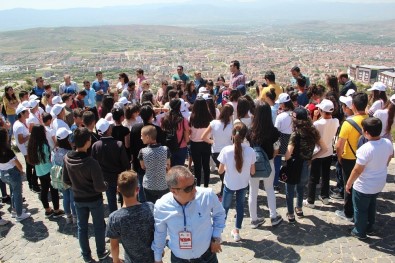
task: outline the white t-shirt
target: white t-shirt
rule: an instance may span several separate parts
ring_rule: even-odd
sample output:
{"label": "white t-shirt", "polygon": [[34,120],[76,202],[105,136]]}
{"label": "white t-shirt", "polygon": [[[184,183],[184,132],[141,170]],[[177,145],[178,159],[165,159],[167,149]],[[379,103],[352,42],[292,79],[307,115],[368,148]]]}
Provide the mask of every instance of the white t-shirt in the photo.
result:
{"label": "white t-shirt", "polygon": [[70,130],[70,128],[67,124],[67,123],[60,119],[56,118],[52,120],[51,128],[52,128],[54,133],[56,134],[56,132],[59,128],[63,127],[67,129],[68,130]]}
{"label": "white t-shirt", "polygon": [[217,108],[215,108],[216,113],[216,117],[215,117],[218,121],[220,114],[220,110]]}
{"label": "white t-shirt", "polygon": [[378,110],[383,108],[384,106],[384,102],[380,99],[378,100],[376,100],[369,109],[369,114],[372,115]]}
{"label": "white t-shirt", "polygon": [[14,168],[16,164],[15,165],[17,158],[16,156],[10,160],[6,163],[0,163],[0,170],[8,170]]}
{"label": "white t-shirt", "polygon": [[27,154],[27,140],[25,143],[21,144],[20,144],[18,139],[18,135],[21,134],[24,136],[22,137],[26,137],[30,134],[28,129],[27,126],[18,120],[14,123],[13,128],[13,134],[15,138],[16,142],[16,144],[21,153],[26,156]]}
{"label": "white t-shirt", "polygon": [[35,115],[40,113],[36,112],[37,113],[35,114],[31,113],[30,111],[29,116],[26,121],[28,128],[33,122],[33,124],[37,124],[37,125],[41,124],[39,119],[38,119],[37,115]]}
{"label": "white t-shirt", "polygon": [[219,162],[225,165],[226,172],[225,170],[224,184],[231,190],[237,190],[242,189],[248,186],[250,177],[251,179],[250,171],[251,165],[256,162],[256,156],[255,152],[252,148],[248,146],[242,145],[243,153],[243,164],[241,173],[237,172],[234,156],[234,145],[230,145],[223,148],[220,153],[218,157]]}
{"label": "white t-shirt", "polygon": [[46,131],[46,136],[48,143],[50,147],[50,150],[53,150],[55,146],[55,143],[52,137],[56,135],[56,134],[53,129],[48,126],[44,126]]}
{"label": "white t-shirt", "polygon": [[275,125],[274,126],[282,133],[287,134],[291,134],[292,132],[292,119],[290,115],[291,111],[286,111],[288,112],[283,112],[278,115],[275,121]]}
{"label": "white t-shirt", "polygon": [[250,129],[252,125],[252,119],[251,117],[248,117],[239,119],[238,118],[234,120],[234,124],[235,124],[239,122],[241,122],[245,124],[248,129]]}
{"label": "white t-shirt", "polygon": [[210,123],[212,138],[214,142],[212,145],[212,152],[215,153],[219,153],[225,146],[232,145],[232,134],[233,126],[231,122],[227,125],[225,129],[224,128],[224,123],[219,120],[214,120],[210,122]]}
{"label": "white t-shirt", "polygon": [[319,132],[324,143],[327,146],[328,150],[324,153],[319,156],[319,158],[322,158],[330,156],[333,154],[333,148],[332,146],[333,140],[339,126],[339,122],[338,119],[334,118],[330,119],[324,119],[322,118],[313,123],[315,124],[314,125]]}
{"label": "white t-shirt", "polygon": [[50,113],[52,108],[52,106],[48,104],[45,106],[45,111],[48,113]]}
{"label": "white t-shirt", "polygon": [[[382,131],[380,135],[381,136],[385,135],[386,133],[387,126],[388,120],[388,109],[384,109],[382,110],[380,109],[375,112],[373,116],[380,119],[382,123]],[[393,126],[395,123],[394,121]]]}
{"label": "white t-shirt", "polygon": [[233,121],[237,119],[237,102],[238,101],[234,102],[229,101],[227,104],[231,105],[233,108],[234,109],[233,114]]}
{"label": "white t-shirt", "polygon": [[387,139],[383,138],[376,141],[368,141],[357,150],[356,154],[357,158],[356,163],[360,165],[364,165],[366,167],[362,173],[354,183],[353,188],[359,192],[366,194],[375,194],[380,192],[384,187],[386,182],[387,174],[387,162],[389,157],[393,152],[393,144]]}
{"label": "white t-shirt", "polygon": [[128,88],[128,83],[125,83],[123,86],[121,82],[118,82],[116,86],[116,87],[118,91],[118,92],[122,92],[124,90]]}

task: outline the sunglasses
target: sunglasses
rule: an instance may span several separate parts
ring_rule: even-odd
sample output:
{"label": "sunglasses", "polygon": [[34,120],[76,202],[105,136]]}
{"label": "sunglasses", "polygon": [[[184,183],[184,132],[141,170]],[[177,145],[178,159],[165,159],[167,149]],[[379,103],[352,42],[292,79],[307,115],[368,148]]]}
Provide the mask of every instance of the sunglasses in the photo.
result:
{"label": "sunglasses", "polygon": [[188,193],[192,192],[195,187],[196,187],[197,183],[197,179],[195,177],[194,179],[194,183],[191,185],[184,188],[171,188],[177,190],[182,190],[186,193]]}

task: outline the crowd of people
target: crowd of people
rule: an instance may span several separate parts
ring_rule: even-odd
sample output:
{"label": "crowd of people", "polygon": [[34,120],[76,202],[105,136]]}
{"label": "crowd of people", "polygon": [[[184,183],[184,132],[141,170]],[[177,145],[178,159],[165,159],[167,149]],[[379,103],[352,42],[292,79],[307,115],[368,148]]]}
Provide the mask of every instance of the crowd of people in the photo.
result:
{"label": "crowd of people", "polygon": [[[235,60],[230,63],[230,81],[221,76],[214,80],[205,80],[197,70],[192,81],[180,65],[170,81],[163,80],[155,95],[142,69],[136,70],[136,81],[131,80],[126,73],[120,73],[118,84],[111,86],[101,72],[96,72],[96,81],[84,80],[81,90],[68,74],[56,91],[40,77],[36,78],[36,85],[30,93],[22,90],[16,95],[12,87],[6,87],[3,100],[4,115],[0,120],[0,171],[2,202],[11,204],[12,218],[19,222],[32,216],[23,206],[24,199],[22,189],[24,173],[30,190],[39,194],[46,218],[65,218],[67,224],[77,224],[81,253],[85,262],[92,262],[92,253],[89,245],[88,220],[92,215],[98,260],[102,260],[111,254],[114,262],[122,262],[119,256],[119,244],[125,249],[125,262],[162,262],[165,245],[171,249],[171,262],[218,262],[216,254],[222,251],[221,236],[235,194],[236,219],[231,235],[235,242],[240,240],[247,192],[251,227],[256,228],[265,223],[265,219],[257,216],[259,184],[262,180],[266,193],[271,225],[276,228],[284,219],[277,213],[276,194],[284,190],[286,197],[286,220],[291,223],[304,216],[303,207],[315,208],[317,184],[321,184],[318,200],[324,205],[330,204],[330,199],[344,199],[343,209],[335,211],[338,217],[355,223],[350,235],[363,239],[374,232],[377,194],[385,187],[388,163],[393,156],[391,132],[395,115],[395,94],[388,99],[385,84],[376,81],[365,93],[358,90],[346,73],[326,76],[326,85],[313,84],[296,66],[290,70],[291,83],[285,88],[277,84],[274,71],[265,72],[265,83],[256,87],[256,99],[247,94],[246,76],[240,71],[240,63]],[[210,188],[210,174],[215,166],[221,181],[221,190],[215,194]],[[335,161],[337,186],[330,187],[330,167]],[[106,195],[110,215],[106,226],[104,218],[103,191]],[[25,159],[19,161],[11,147],[14,143]],[[105,237],[110,239],[111,250],[106,248]],[[10,222],[0,218],[0,226]],[[60,205],[60,192],[63,197],[63,210]]]}

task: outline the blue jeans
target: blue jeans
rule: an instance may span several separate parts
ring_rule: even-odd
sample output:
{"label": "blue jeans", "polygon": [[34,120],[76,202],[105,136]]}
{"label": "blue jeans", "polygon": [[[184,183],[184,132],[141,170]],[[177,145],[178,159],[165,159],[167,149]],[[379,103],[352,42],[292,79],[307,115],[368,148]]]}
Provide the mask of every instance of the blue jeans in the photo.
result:
{"label": "blue jeans", "polygon": [[11,142],[11,140],[13,133],[13,126],[16,120],[17,116],[15,115],[7,115],[7,119],[10,123],[11,125],[9,133],[9,139]]}
{"label": "blue jeans", "polygon": [[69,189],[63,190],[63,205],[65,214],[68,215],[73,214],[71,215],[76,216],[76,211],[74,202],[74,198],[73,193],[71,188],[67,188]]}
{"label": "blue jeans", "polygon": [[106,192],[107,199],[108,203],[109,212],[110,214],[115,211],[117,210],[117,183],[115,182],[108,182],[108,186]]}
{"label": "blue jeans", "polygon": [[0,177],[1,181],[2,181],[10,186],[11,190],[11,204],[12,208],[15,208],[18,217],[22,214],[22,206],[23,202],[22,197],[22,178],[19,170],[15,167],[8,170],[0,170]]}
{"label": "blue jeans", "polygon": [[228,211],[232,203],[233,194],[236,193],[236,219],[235,228],[237,229],[241,229],[244,213],[244,203],[246,195],[246,190],[247,192],[248,187],[237,190],[231,190],[225,186],[224,187],[222,198],[222,204],[225,210],[227,216]]}
{"label": "blue jeans", "polygon": [[279,184],[279,175],[282,162],[282,156],[280,155],[276,155],[278,156],[274,157],[274,161],[275,175],[274,179],[273,186],[278,186]]}
{"label": "blue jeans", "polygon": [[303,204],[303,200],[304,188],[307,183],[309,175],[309,165],[308,161],[304,161],[301,173],[301,178],[299,183],[295,185],[286,183],[286,197],[287,209],[289,214],[294,214],[294,201],[295,189],[296,187],[297,201],[297,206],[298,208],[302,208]]}
{"label": "blue jeans", "polygon": [[104,254],[105,250],[105,228],[104,213],[103,200],[99,198],[99,200],[91,202],[75,202],[75,206],[77,214],[78,238],[81,250],[81,253],[84,259],[88,259],[91,258],[91,252],[89,244],[88,230],[88,226],[89,214],[92,213],[92,218],[94,230],[94,234],[96,243],[97,255],[100,256]]}
{"label": "blue jeans", "polygon": [[179,148],[178,151],[175,152],[171,154],[171,167],[178,165],[184,165],[187,155],[188,152],[187,147],[183,147],[185,148]]}
{"label": "blue jeans", "polygon": [[142,202],[146,202],[146,199],[143,187],[143,178],[145,173],[143,172],[139,172],[138,175],[138,181],[139,189],[138,198],[139,202],[144,203]]}
{"label": "blue jeans", "polygon": [[371,231],[375,222],[376,208],[376,202],[378,194],[365,194],[358,191],[352,188],[352,199],[354,206],[354,222],[355,226],[353,230],[352,230],[357,236],[361,237],[365,237],[367,231]]}

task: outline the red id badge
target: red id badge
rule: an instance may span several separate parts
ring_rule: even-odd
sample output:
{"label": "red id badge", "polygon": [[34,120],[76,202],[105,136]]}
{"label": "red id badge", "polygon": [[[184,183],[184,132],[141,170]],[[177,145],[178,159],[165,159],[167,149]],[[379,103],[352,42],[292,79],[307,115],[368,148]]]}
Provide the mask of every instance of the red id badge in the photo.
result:
{"label": "red id badge", "polygon": [[186,231],[183,231],[179,232],[179,245],[180,249],[192,249],[192,236],[191,232]]}

